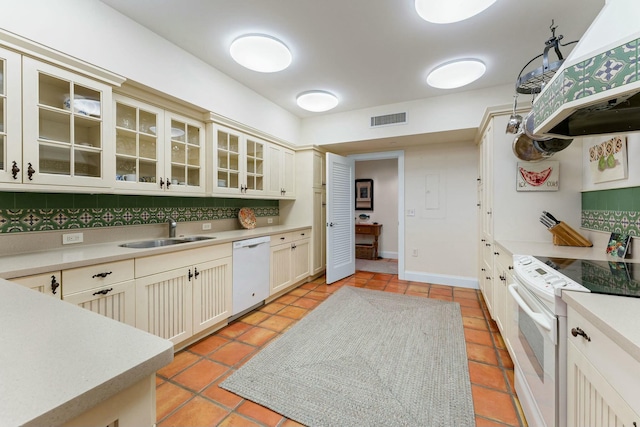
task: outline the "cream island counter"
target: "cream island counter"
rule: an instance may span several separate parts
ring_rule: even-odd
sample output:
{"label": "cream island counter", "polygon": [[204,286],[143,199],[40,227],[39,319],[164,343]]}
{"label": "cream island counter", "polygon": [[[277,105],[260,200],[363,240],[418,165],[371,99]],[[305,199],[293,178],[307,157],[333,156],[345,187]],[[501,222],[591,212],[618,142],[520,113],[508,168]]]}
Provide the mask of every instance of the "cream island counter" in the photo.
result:
{"label": "cream island counter", "polygon": [[155,372],[173,360],[173,346],[171,342],[129,326],[10,282],[0,279],[0,322],[3,328],[0,337],[0,426],[36,426],[53,425],[76,426],[152,426],[155,422]]}

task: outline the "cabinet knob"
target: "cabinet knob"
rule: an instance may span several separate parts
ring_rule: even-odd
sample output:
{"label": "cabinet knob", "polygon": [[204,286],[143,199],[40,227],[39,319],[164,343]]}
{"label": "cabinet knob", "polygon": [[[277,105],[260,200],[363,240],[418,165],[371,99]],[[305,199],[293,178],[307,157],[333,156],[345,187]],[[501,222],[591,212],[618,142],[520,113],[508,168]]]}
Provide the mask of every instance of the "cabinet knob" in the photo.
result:
{"label": "cabinet knob", "polygon": [[502,281],[506,281],[506,275],[499,275],[500,280]]}
{"label": "cabinet knob", "polygon": [[192,281],[191,280],[193,277],[193,273],[192,275],[191,269],[188,269],[188,281]]}
{"label": "cabinet knob", "polygon": [[33,175],[34,175],[36,171],[33,168],[31,163],[28,163],[28,170],[27,168],[28,179],[31,180],[33,179]]}
{"label": "cabinet knob", "polygon": [[164,184],[165,184],[162,177],[160,177],[160,179],[159,183],[161,188],[164,188]]}
{"label": "cabinet knob", "polygon": [[166,186],[168,190],[171,185],[170,179],[167,176],[166,181]]}
{"label": "cabinet knob", "polygon": [[512,270],[515,268],[512,266],[508,266],[508,270]]}
{"label": "cabinet knob", "polygon": [[201,274],[200,273],[197,269],[198,268],[194,268],[194,274],[195,278],[199,278],[197,277]]}
{"label": "cabinet knob", "polygon": [[494,255],[499,256],[499,252],[494,252]]}
{"label": "cabinet knob", "polygon": [[577,327],[571,329],[571,333],[574,337],[581,336],[585,339],[590,342],[592,340],[591,339],[581,328]]}
{"label": "cabinet knob", "polygon": [[52,275],[51,278],[51,286],[52,294],[56,295],[57,289],[60,285],[61,284],[57,282],[55,275]]}
{"label": "cabinet knob", "polygon": [[16,161],[13,161],[12,163],[13,165],[11,169],[12,176],[15,181],[17,179],[17,175],[20,171],[20,169],[17,165]]}

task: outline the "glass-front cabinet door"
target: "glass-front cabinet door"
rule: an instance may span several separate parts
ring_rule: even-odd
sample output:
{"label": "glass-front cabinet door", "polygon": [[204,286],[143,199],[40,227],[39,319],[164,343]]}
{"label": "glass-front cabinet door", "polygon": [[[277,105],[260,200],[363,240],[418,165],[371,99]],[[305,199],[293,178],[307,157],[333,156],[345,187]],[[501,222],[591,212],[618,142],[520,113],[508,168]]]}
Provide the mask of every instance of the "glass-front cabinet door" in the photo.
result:
{"label": "glass-front cabinet door", "polygon": [[217,151],[215,165],[216,176],[214,186],[218,192],[239,192],[241,188],[240,172],[240,150],[242,137],[241,133],[222,127],[216,126],[214,129]]}
{"label": "glass-front cabinet door", "polygon": [[22,179],[22,144],[21,137],[22,133],[21,110],[21,58],[19,54],[0,48],[0,182],[20,183]]}
{"label": "glass-front cabinet door", "polygon": [[171,135],[165,138],[167,142],[166,146],[168,153],[167,157],[168,161],[165,176],[165,184],[167,189],[171,191],[188,192],[204,192],[204,169],[203,165],[204,153],[204,141],[205,133],[203,123],[170,113],[166,113],[165,126],[165,135]]}
{"label": "glass-front cabinet door", "polygon": [[160,189],[160,179],[163,175],[163,145],[164,129],[163,110],[147,104],[115,94],[114,98],[115,112],[115,174],[116,186],[120,188],[141,189]]}
{"label": "glass-front cabinet door", "polygon": [[105,123],[111,123],[111,108],[106,107],[111,105],[111,90],[109,86],[29,58],[23,58],[23,122],[23,182],[28,183],[102,187],[110,184],[111,180],[105,180],[105,159],[111,151],[105,143],[111,130]]}
{"label": "glass-front cabinet door", "polygon": [[264,174],[265,150],[265,142],[247,136],[245,147],[246,147],[245,154],[245,188],[244,193],[262,193],[265,191]]}

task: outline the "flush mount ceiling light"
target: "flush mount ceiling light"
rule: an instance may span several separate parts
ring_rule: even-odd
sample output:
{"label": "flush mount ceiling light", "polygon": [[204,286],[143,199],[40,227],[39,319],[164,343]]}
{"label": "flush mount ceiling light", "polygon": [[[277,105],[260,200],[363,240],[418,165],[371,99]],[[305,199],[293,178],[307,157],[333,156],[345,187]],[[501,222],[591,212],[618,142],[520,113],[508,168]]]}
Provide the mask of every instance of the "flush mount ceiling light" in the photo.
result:
{"label": "flush mount ceiling light", "polygon": [[292,56],[286,45],[280,41],[270,36],[261,34],[248,34],[235,39],[230,46],[230,53],[233,59],[241,65],[247,68],[255,71],[267,73],[280,71],[285,69],[291,64]]}
{"label": "flush mount ceiling light", "polygon": [[415,0],[415,8],[420,17],[428,22],[440,24],[451,23],[461,21],[467,19],[480,13],[493,4],[497,0],[451,0],[447,1],[437,0]]}
{"label": "flush mount ceiling light", "polygon": [[431,86],[436,88],[447,89],[457,88],[467,85],[480,78],[486,72],[486,67],[484,63],[478,60],[472,59],[465,59],[445,63],[434,69],[427,77],[427,83]]}
{"label": "flush mount ceiling light", "polygon": [[314,112],[321,112],[330,110],[338,105],[338,98],[330,92],[316,90],[312,91],[304,92],[298,95],[297,100],[297,105],[306,110]]}

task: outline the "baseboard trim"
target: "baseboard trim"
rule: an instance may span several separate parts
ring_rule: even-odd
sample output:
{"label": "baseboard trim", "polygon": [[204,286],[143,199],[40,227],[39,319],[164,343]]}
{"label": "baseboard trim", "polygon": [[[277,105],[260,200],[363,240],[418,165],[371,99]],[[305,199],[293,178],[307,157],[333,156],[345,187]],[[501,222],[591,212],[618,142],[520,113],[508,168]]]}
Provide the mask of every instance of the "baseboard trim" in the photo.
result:
{"label": "baseboard trim", "polygon": [[479,289],[479,283],[477,278],[436,274],[420,272],[405,271],[404,280],[414,281],[418,282],[436,284],[475,289]]}
{"label": "baseboard trim", "polygon": [[398,252],[382,251],[380,253],[379,251],[379,256],[383,258],[392,259],[398,259]]}

